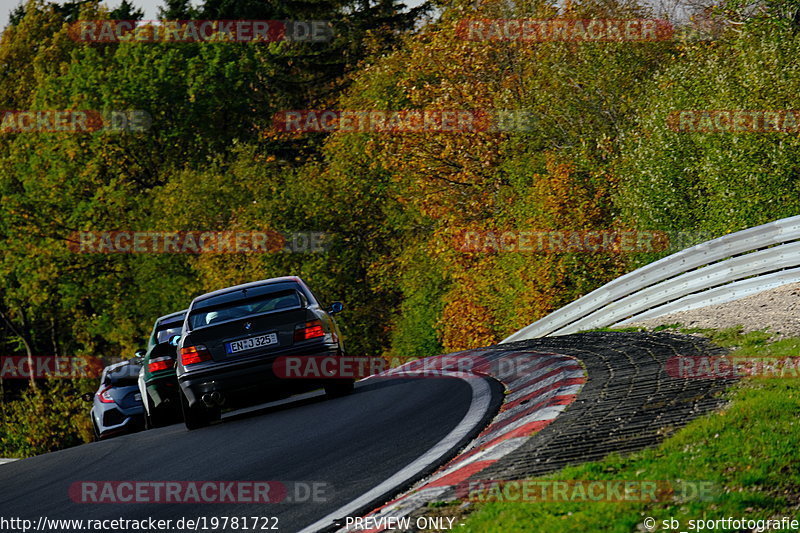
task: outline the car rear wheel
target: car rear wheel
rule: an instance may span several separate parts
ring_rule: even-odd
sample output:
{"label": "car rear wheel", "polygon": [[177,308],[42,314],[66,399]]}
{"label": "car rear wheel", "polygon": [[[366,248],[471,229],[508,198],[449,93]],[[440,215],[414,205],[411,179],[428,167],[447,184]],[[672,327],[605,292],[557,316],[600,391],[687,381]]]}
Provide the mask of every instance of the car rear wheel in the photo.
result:
{"label": "car rear wheel", "polygon": [[215,412],[201,405],[197,405],[194,407],[190,407],[184,395],[181,393],[181,403],[184,421],[187,429],[192,430],[208,426],[213,421],[219,419],[219,412]]}
{"label": "car rear wheel", "polygon": [[344,382],[335,382],[325,385],[324,388],[327,398],[335,398],[345,396],[353,392],[354,388],[354,381],[346,381]]}
{"label": "car rear wheel", "polygon": [[149,401],[148,396],[144,395],[143,401],[145,409],[144,416],[144,422],[145,430],[153,429],[154,427],[152,418],[150,414],[153,409]]}
{"label": "car rear wheel", "polygon": [[163,427],[169,425],[171,421],[170,414],[159,408],[154,409],[149,417],[151,426],[153,428]]}
{"label": "car rear wheel", "polygon": [[145,413],[145,425],[146,429],[152,429],[166,426],[174,421],[174,416],[171,411],[169,411],[163,408],[154,408],[147,398],[147,403]]}

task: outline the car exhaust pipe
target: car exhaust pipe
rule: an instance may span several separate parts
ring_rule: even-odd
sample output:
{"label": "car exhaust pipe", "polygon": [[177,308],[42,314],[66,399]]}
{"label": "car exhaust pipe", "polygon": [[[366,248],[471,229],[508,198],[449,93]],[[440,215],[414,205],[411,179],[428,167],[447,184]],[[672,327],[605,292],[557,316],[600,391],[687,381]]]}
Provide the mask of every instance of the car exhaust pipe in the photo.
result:
{"label": "car exhaust pipe", "polygon": [[215,391],[211,393],[211,398],[215,405],[220,405],[224,404],[225,399],[224,398],[220,392],[216,391]]}
{"label": "car exhaust pipe", "polygon": [[202,401],[205,405],[207,407],[211,408],[215,406],[215,404],[212,393],[206,393],[202,395]]}
{"label": "car exhaust pipe", "polygon": [[222,405],[224,402],[224,397],[217,391],[212,392],[203,394],[201,398],[202,402],[208,407],[211,408]]}

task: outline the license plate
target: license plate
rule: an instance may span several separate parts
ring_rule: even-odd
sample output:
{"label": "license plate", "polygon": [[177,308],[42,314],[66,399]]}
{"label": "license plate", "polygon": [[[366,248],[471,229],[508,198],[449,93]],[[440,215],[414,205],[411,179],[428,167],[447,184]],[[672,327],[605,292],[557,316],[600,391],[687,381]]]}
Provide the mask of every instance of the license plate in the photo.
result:
{"label": "license plate", "polygon": [[277,333],[272,333],[259,336],[226,343],[226,353],[233,354],[261,347],[269,346],[278,344]]}
{"label": "license plate", "polygon": [[134,397],[135,401],[141,401],[142,398],[141,393],[135,393]]}

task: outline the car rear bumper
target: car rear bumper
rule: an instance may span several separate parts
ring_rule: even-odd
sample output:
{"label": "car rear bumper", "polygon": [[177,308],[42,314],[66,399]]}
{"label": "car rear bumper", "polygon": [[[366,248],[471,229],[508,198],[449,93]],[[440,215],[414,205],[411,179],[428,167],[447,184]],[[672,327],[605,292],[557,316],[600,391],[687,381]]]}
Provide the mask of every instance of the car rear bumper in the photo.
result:
{"label": "car rear bumper", "polygon": [[[272,394],[290,393],[316,388],[324,384],[326,380],[292,379],[283,379],[277,376],[273,369],[273,364],[279,356],[219,364],[208,368],[201,368],[184,373],[178,377],[179,385],[190,407],[201,404],[204,394],[218,393],[226,400],[236,401],[245,398],[248,402],[251,397],[263,398]],[[280,356],[341,356],[338,346],[327,346],[323,349],[313,352],[305,350],[301,353],[281,353]]]}
{"label": "car rear bumper", "polygon": [[[96,425],[100,439],[103,439],[121,434],[135,432],[144,429],[144,407],[138,407],[123,409],[115,407],[105,411],[98,415],[93,417]],[[109,414],[114,415],[109,418]],[[110,424],[109,420],[114,420]]]}
{"label": "car rear bumper", "polygon": [[176,377],[173,373],[171,376],[151,379],[146,385],[146,390],[150,403],[151,409],[180,409],[179,396],[180,389]]}

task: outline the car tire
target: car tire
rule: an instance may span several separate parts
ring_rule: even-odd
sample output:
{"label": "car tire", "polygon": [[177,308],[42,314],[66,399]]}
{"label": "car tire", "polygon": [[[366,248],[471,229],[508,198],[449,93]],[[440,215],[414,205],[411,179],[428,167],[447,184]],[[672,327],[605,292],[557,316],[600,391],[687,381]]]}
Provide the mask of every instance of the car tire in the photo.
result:
{"label": "car tire", "polygon": [[154,409],[150,417],[150,421],[151,427],[156,428],[163,427],[169,425],[170,421],[168,414],[159,409]]}
{"label": "car tire", "polygon": [[151,412],[152,408],[150,405],[149,400],[147,396],[143,397],[144,409],[144,424],[145,430],[149,430],[154,428],[153,422],[151,417],[149,413]]}
{"label": "car tire", "polygon": [[163,408],[154,408],[148,403],[145,416],[145,421],[146,429],[151,429],[163,427],[170,425],[173,421],[174,417],[172,410],[167,411]]}
{"label": "car tire", "polygon": [[187,430],[193,430],[208,426],[212,420],[211,414],[207,408],[201,406],[189,407],[188,402],[183,394],[181,394],[181,404],[185,426],[186,426]]}
{"label": "car tire", "polygon": [[354,381],[348,381],[344,382],[338,381],[340,382],[335,382],[324,385],[324,388],[326,395],[329,399],[341,397],[348,395],[353,392],[354,388]]}

